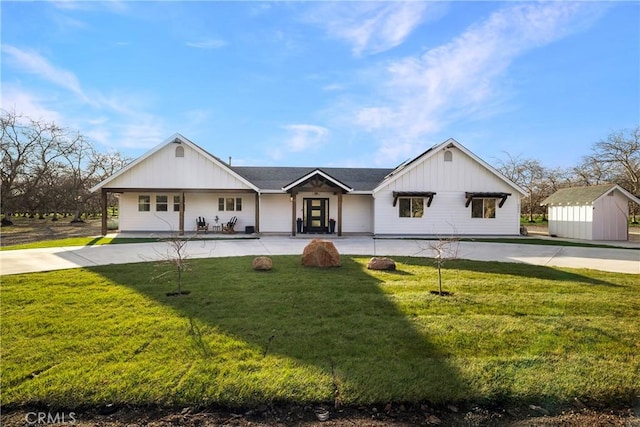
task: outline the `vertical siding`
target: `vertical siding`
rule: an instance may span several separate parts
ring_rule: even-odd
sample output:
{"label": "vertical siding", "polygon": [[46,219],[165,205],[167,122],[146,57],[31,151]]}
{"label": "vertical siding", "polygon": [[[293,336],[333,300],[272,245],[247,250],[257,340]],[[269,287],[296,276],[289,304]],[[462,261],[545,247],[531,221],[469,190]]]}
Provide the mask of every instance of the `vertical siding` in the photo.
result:
{"label": "vertical siding", "polygon": [[614,189],[611,196],[605,196],[599,199],[594,206],[593,240],[628,240],[628,200],[618,191]]}
{"label": "vertical siding", "polygon": [[577,206],[551,206],[549,209],[549,234],[560,237],[588,240],[592,240],[593,218],[593,209],[591,205],[581,205]]}
{"label": "vertical siding", "polygon": [[[452,162],[444,162],[444,151],[438,152],[401,176],[392,181],[375,194],[375,225],[374,229],[376,234],[424,234],[441,235],[458,234],[515,235],[519,234],[520,194],[482,165],[459,150],[454,148]],[[393,206],[393,191],[433,191],[437,193],[430,208],[425,206],[423,218],[399,218],[399,204]],[[496,207],[496,218],[489,219],[471,218],[471,205],[465,208],[465,194],[467,192],[502,192],[511,193],[502,208]]]}
{"label": "vertical siding", "polygon": [[210,189],[214,188],[225,189],[245,189],[250,187],[234,176],[226,169],[215,164],[210,157],[204,156],[184,143],[184,157],[175,157],[175,150],[178,144],[168,144],[130,170],[119,176],[109,183],[109,187],[116,188],[177,188]]}

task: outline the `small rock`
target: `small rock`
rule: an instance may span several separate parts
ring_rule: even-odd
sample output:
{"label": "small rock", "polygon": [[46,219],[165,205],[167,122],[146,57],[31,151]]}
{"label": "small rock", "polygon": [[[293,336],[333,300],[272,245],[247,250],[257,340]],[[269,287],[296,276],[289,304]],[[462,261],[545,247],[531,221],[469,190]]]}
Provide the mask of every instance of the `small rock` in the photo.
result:
{"label": "small rock", "polygon": [[456,405],[451,404],[447,405],[447,408],[452,412],[456,413],[460,410],[455,406]]}
{"label": "small rock", "polygon": [[330,415],[329,411],[323,408],[318,408],[314,410],[315,415],[318,420],[322,422],[326,421],[329,419]]}
{"label": "small rock", "polygon": [[580,409],[586,409],[587,407],[580,399],[576,398],[574,398],[574,406],[575,406]]}
{"label": "small rock", "polygon": [[544,408],[536,405],[529,405],[529,408],[544,415],[550,415],[550,412]]}
{"label": "small rock", "polygon": [[389,258],[385,257],[372,257],[368,263],[367,268],[373,270],[379,270],[396,271],[396,265],[395,261]]}
{"label": "small rock", "polygon": [[429,424],[438,425],[442,423],[442,422],[438,417],[434,415],[430,415],[427,419],[427,421]]}
{"label": "small rock", "polygon": [[270,271],[272,268],[272,260],[268,257],[264,256],[255,257],[252,263],[253,269],[259,271]]}

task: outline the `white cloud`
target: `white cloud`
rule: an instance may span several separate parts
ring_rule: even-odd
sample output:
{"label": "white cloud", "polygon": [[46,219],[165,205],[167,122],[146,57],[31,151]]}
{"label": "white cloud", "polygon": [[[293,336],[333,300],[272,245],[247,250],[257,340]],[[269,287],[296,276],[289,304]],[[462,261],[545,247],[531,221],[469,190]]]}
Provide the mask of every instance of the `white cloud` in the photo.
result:
{"label": "white cloud", "polygon": [[186,44],[187,46],[202,49],[216,49],[221,48],[227,45],[227,41],[216,39],[206,39],[208,40],[203,40],[195,42],[187,42]]}
{"label": "white cloud", "polygon": [[43,120],[49,122],[54,122],[58,123],[62,120],[59,113],[44,106],[47,101],[40,96],[31,93],[11,84],[2,83],[2,109],[9,111],[13,111],[17,114],[26,116],[35,120]]}
{"label": "white cloud", "polygon": [[386,51],[402,44],[405,40],[426,18],[426,12],[435,8],[433,3],[421,1],[411,2],[341,2],[325,4],[312,10],[306,18],[311,22],[323,26],[331,37],[344,40],[351,45],[353,54],[357,56],[374,54]]}
{"label": "white cloud", "polygon": [[436,132],[450,122],[480,114],[487,116],[506,96],[503,81],[511,64],[520,56],[533,49],[551,43],[564,37],[593,20],[598,14],[600,7],[582,3],[550,2],[546,3],[510,5],[495,12],[485,20],[472,26],[448,43],[429,50],[423,54],[386,63],[379,76],[384,82],[380,91],[374,91],[375,101],[356,110],[352,117],[354,122],[367,131],[374,132],[383,143],[378,158],[387,162],[392,155],[397,160],[412,154],[424,145],[423,137]]}
{"label": "white cloud", "polygon": [[16,67],[28,73],[36,75],[43,79],[55,84],[72,92],[82,99],[83,102],[92,103],[89,97],[84,94],[79,81],[75,74],[69,71],[56,67],[50,63],[38,53],[33,51],[25,50],[9,45],[2,45],[2,52],[8,56],[8,60],[13,63]]}
{"label": "white cloud", "polygon": [[286,142],[287,146],[290,151],[297,152],[312,148],[325,141],[329,133],[328,129],[320,126],[305,124],[292,124],[283,126],[283,128],[290,132],[290,135]]}
{"label": "white cloud", "polygon": [[32,118],[53,121],[62,126],[76,129],[97,143],[108,147],[147,148],[157,145],[167,134],[163,121],[145,110],[150,103],[142,96],[131,93],[106,95],[96,90],[90,92],[92,96],[88,96],[79,79],[73,72],[55,66],[37,52],[22,49],[9,45],[2,45],[3,59],[7,58],[10,65],[20,70],[38,77],[47,83],[54,84],[38,91],[40,95],[34,95],[32,90],[26,90],[16,84],[2,81],[3,108],[12,108],[18,114],[23,114]]}

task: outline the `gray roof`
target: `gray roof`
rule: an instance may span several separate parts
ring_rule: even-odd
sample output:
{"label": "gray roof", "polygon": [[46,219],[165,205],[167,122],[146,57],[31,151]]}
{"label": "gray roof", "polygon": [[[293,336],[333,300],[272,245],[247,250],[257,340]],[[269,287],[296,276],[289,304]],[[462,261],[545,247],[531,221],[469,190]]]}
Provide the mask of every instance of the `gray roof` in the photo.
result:
{"label": "gray roof", "polygon": [[611,190],[618,186],[615,184],[602,184],[598,185],[581,187],[573,187],[561,189],[556,192],[541,202],[541,205],[581,205],[590,204]]}
{"label": "gray roof", "polygon": [[339,181],[350,187],[355,191],[371,191],[381,183],[386,175],[393,171],[393,169],[381,168],[336,168],[328,167],[324,168],[312,167],[258,167],[232,166],[231,169],[258,187],[263,190],[280,190],[287,185],[305,176],[318,169]]}

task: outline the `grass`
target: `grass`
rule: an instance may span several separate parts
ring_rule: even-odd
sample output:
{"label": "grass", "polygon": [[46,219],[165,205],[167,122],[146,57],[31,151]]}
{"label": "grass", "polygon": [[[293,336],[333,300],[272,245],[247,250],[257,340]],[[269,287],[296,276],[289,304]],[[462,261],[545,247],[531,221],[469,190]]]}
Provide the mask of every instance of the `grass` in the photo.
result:
{"label": "grass", "polygon": [[512,264],[452,261],[444,267],[444,288],[454,294],[448,298],[428,294],[437,287],[436,271],[429,259],[397,258],[398,272],[377,272],[366,270],[367,257],[342,257],[342,267],[327,270],[302,268],[298,256],[277,256],[271,273],[251,270],[251,257],[190,260],[183,287],[191,291],[189,296],[167,297],[166,293],[175,290],[175,275],[161,275],[168,266],[152,263],[108,266],[2,277],[1,336],[3,406],[47,404],[65,407],[106,404],[215,405],[242,407],[271,402],[334,402],[356,404],[394,401],[411,402],[532,402],[550,404],[565,402],[575,397],[603,402],[630,402],[640,391],[640,323],[637,318],[640,307],[637,276]]}

